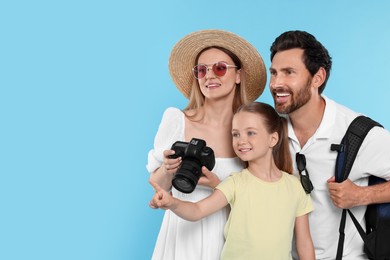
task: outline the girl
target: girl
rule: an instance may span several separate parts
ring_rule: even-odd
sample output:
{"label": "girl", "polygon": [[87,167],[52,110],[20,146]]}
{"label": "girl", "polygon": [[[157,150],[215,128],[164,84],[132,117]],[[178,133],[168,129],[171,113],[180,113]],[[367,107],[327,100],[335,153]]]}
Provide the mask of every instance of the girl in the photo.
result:
{"label": "girl", "polygon": [[156,193],[150,203],[151,208],[169,209],[182,218],[192,221],[196,221],[215,212],[230,203],[231,209],[230,215],[224,233],[226,241],[222,253],[221,259],[252,259],[283,260],[292,259],[291,252],[293,234],[294,232],[299,259],[315,259],[313,245],[310,234],[308,222],[308,214],[312,209],[311,199],[304,191],[298,179],[290,174],[292,166],[291,158],[288,147],[286,123],[271,106],[264,103],[254,102],[248,105],[241,106],[233,117],[232,128],[233,148],[238,157],[247,163],[247,168],[238,173],[233,174],[217,186],[212,195],[196,203],[182,201],[173,197],[156,183],[152,183]]}

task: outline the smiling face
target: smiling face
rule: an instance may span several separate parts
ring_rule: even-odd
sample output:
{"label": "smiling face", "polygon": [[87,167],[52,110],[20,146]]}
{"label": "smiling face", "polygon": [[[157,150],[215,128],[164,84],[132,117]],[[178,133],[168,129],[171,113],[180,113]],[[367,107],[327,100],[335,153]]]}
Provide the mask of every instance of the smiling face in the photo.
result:
{"label": "smiling face", "polygon": [[234,150],[238,157],[244,161],[255,161],[260,160],[264,158],[268,158],[272,157],[272,150],[275,145],[278,141],[278,135],[276,132],[272,133],[268,132],[265,126],[264,119],[258,114],[252,112],[240,111],[234,115],[232,123],[232,141]]}
{"label": "smiling face", "polygon": [[209,67],[205,77],[198,79],[199,85],[202,93],[206,99],[216,99],[228,96],[234,97],[234,92],[236,85],[240,83],[240,70],[237,70],[233,67],[228,67],[226,74],[220,77],[214,74],[212,67],[214,63],[220,62],[224,62],[229,65],[235,65],[233,61],[227,54],[220,50],[213,48],[205,51],[200,55],[198,60],[198,64],[205,64]]}
{"label": "smiling face", "polygon": [[313,91],[317,89],[312,87],[312,80],[313,78],[303,62],[302,58],[304,50],[296,48],[293,49],[277,52],[273,58],[270,70],[271,77],[270,82],[270,90],[274,100],[275,108],[279,113],[288,114],[297,110],[308,103],[314,93]]}

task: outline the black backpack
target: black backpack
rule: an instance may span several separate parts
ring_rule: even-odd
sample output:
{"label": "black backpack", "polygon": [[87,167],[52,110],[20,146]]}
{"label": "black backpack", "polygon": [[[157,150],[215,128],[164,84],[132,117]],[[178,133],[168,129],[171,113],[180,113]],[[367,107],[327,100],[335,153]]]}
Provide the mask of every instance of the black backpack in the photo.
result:
{"label": "black backpack", "polygon": [[[369,259],[378,260],[390,260],[390,203],[384,203],[380,204],[373,204],[368,206],[365,214],[366,228],[365,232],[349,209],[343,209],[339,230],[339,239],[336,260],[342,259],[345,234],[344,232],[346,220],[346,213],[348,212],[358,231],[364,242],[364,251]],[[348,129],[340,144],[332,144],[331,149],[338,152],[336,163],[335,176],[337,182],[341,182],[347,179],[359,149],[367,133],[375,126],[382,127],[379,123],[365,116],[359,116],[353,120]],[[368,185],[374,185],[385,181],[386,180],[370,175]]]}

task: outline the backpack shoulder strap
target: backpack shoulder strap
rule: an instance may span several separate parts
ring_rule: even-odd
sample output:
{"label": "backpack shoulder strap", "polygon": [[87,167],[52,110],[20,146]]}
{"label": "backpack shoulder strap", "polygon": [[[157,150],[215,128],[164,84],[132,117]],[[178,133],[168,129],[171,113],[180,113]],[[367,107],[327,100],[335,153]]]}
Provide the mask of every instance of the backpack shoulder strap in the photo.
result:
{"label": "backpack shoulder strap", "polygon": [[357,117],[352,121],[347,130],[340,144],[332,144],[331,150],[338,152],[336,163],[335,173],[336,181],[341,182],[347,179],[348,177],[360,147],[364,139],[368,133],[374,126],[378,126],[382,127],[382,125],[368,117],[362,115]]}
{"label": "backpack shoulder strap", "polygon": [[[369,131],[374,127],[377,126],[383,127],[379,123],[373,120],[368,117],[362,115],[357,117],[352,121],[347,130],[340,144],[331,144],[331,150],[338,152],[336,163],[335,172],[336,182],[341,182],[347,179],[348,177],[360,147]],[[345,234],[344,232],[346,220],[346,213],[348,212],[351,217],[363,240],[366,242],[367,238],[362,228],[355,218],[353,214],[350,210],[343,209],[339,229],[339,238],[337,251],[336,260],[342,260],[344,242]]]}

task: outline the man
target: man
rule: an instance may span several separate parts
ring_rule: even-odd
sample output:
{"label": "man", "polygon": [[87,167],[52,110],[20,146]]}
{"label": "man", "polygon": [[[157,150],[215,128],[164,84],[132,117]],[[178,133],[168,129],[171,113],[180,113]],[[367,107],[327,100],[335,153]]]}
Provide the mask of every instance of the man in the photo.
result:
{"label": "man", "polygon": [[[349,125],[359,114],[322,95],[330,74],[332,62],[327,50],[315,37],[305,31],[288,31],[277,37],[271,47],[270,90],[274,99],[275,109],[282,114],[286,114],[288,121],[290,148],[294,163],[299,156],[301,166],[305,166],[304,175],[308,173],[314,188],[311,192],[315,210],[308,216],[317,259],[335,259],[337,250],[339,232],[338,232],[342,208],[351,208],[360,223],[364,226],[364,213],[368,204],[384,202],[390,202],[390,182],[374,186],[367,186],[369,174],[390,180],[390,135],[387,130],[377,127],[373,128],[367,136],[360,149],[348,180],[341,183],[335,183],[334,176],[337,152],[330,150],[331,144],[339,144]],[[344,255],[343,259],[368,259],[363,252],[363,242],[352,222],[348,216],[345,230]],[[299,174],[295,164],[294,174]],[[353,93],[353,86],[349,86],[351,93]],[[307,160],[305,164],[302,156]]]}

